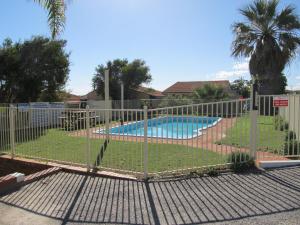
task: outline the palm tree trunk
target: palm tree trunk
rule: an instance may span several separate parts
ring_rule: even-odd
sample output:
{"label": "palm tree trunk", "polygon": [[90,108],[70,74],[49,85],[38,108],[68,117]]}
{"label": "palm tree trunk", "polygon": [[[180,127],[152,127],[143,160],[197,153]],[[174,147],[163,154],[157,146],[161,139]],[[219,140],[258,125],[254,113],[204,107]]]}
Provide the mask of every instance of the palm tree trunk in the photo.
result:
{"label": "palm tree trunk", "polygon": [[259,82],[258,93],[261,95],[272,95],[283,94],[280,92],[282,92],[280,87],[281,87],[279,76],[280,75],[273,75],[275,74],[266,76],[266,78],[259,80]]}

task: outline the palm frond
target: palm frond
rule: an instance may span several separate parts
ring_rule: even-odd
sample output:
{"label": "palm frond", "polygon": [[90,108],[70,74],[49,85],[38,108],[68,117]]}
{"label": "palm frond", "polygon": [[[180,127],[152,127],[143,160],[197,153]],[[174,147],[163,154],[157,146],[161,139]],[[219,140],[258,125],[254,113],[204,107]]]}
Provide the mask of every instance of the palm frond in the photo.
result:
{"label": "palm frond", "polygon": [[290,5],[286,7],[276,16],[275,21],[279,29],[280,29],[288,31],[296,29],[300,29],[300,20],[298,16],[298,15],[295,14],[295,7],[294,7]]}
{"label": "palm frond", "polygon": [[269,52],[269,50],[263,50],[263,48],[270,48],[281,49],[282,53],[288,57],[292,58],[296,51],[296,50],[300,45],[298,41],[300,37],[300,20],[295,11],[295,7],[289,5],[286,7],[279,13],[277,11],[279,0],[255,0],[253,3],[240,10],[241,14],[245,17],[246,21],[235,23],[232,28],[235,35],[235,38],[232,44],[232,55],[236,57],[243,56],[251,56],[254,52],[258,52],[258,47],[262,48],[261,52]]}
{"label": "palm frond", "polygon": [[279,2],[279,0],[272,0],[272,2],[271,0],[267,6],[266,11],[266,18],[270,20],[274,18],[275,17],[277,12],[276,12]]}
{"label": "palm frond", "polygon": [[65,20],[65,15],[66,5],[64,0],[33,0],[41,6],[48,11],[48,23],[50,27],[51,33],[52,38],[55,39],[64,29],[66,18]]}
{"label": "palm frond", "polygon": [[279,35],[279,43],[282,48],[282,52],[283,58],[287,64],[288,63],[289,63],[291,59],[295,56],[298,46],[300,46],[300,37],[298,36],[296,36],[292,33],[288,32],[284,32]]}

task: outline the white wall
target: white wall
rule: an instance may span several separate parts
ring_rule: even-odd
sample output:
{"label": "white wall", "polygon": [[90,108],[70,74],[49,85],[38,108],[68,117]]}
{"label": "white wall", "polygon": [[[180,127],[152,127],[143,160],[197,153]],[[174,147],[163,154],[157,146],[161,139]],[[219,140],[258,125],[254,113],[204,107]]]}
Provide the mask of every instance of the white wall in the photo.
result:
{"label": "white wall", "polygon": [[300,140],[300,95],[290,95],[288,96],[289,100],[289,106],[287,107],[281,107],[279,110],[279,115],[283,117],[289,124],[289,128],[290,130],[295,132],[297,136],[297,139]]}

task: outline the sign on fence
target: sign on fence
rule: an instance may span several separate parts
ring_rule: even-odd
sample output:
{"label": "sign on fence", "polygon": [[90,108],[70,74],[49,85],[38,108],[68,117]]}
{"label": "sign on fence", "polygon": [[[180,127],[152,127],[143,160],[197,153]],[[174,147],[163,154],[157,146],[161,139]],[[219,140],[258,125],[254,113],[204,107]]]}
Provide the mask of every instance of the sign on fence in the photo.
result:
{"label": "sign on fence", "polygon": [[274,97],[273,100],[273,107],[287,107],[289,102],[288,99],[288,97]]}

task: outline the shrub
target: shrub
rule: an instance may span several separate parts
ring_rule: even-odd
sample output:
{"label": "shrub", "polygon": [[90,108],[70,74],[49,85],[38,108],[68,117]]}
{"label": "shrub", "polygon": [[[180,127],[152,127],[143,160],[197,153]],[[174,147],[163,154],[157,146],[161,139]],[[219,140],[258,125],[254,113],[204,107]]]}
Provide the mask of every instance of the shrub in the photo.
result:
{"label": "shrub", "polygon": [[254,167],[254,161],[251,156],[247,153],[238,152],[234,152],[230,154],[227,159],[227,162],[231,164],[230,168],[235,172],[243,172],[248,170]]}
{"label": "shrub", "polygon": [[290,131],[286,133],[285,141],[287,142],[288,140],[292,141],[290,140],[295,140],[296,138],[296,133],[294,131]]}
{"label": "shrub", "polygon": [[285,131],[283,130],[288,130],[289,126],[290,125],[286,122],[284,120],[281,116],[276,116],[275,119],[274,123],[275,129],[276,130]]}
{"label": "shrub", "polygon": [[207,175],[210,176],[218,176],[219,175],[219,171],[215,168],[209,168],[207,172]]}
{"label": "shrub", "polygon": [[288,131],[285,138],[284,153],[286,155],[298,155],[300,150],[300,142],[297,141],[296,138],[297,137],[295,132],[293,131]]}
{"label": "shrub", "polygon": [[284,148],[284,154],[288,156],[289,155],[298,155],[300,152],[300,142],[295,140],[291,140],[287,142],[286,141]]}

